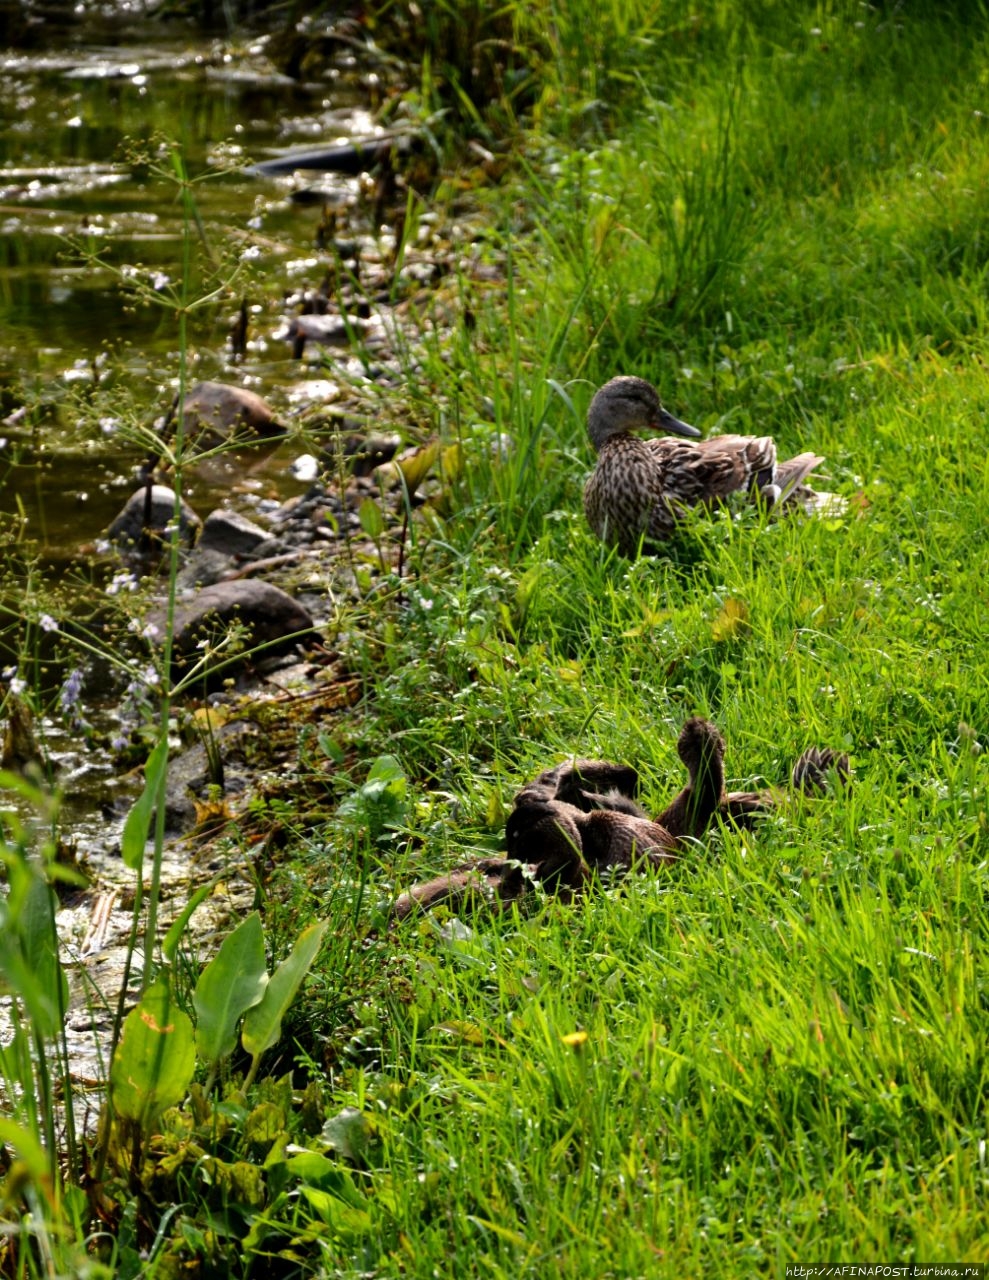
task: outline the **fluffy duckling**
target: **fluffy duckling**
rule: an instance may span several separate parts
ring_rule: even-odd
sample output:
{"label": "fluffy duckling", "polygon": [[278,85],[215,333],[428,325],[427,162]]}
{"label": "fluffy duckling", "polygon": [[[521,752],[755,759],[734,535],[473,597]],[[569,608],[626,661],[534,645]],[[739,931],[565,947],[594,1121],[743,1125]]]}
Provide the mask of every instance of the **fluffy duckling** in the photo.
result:
{"label": "fluffy duckling", "polygon": [[707,721],[696,717],[683,725],[677,747],[689,774],[688,783],[656,823],[650,820],[634,800],[639,778],[634,768],[598,761],[572,760],[546,771],[519,792],[506,826],[507,859],[487,858],[456,866],[452,871],[404,892],[392,906],[393,921],[444,902],[456,910],[477,897],[499,905],[521,898],[529,881],[536,881],[565,900],[579,893],[588,883],[606,873],[618,878],[633,869],[656,868],[676,861],[680,838],[702,834],[723,799],[723,740],[718,730]]}
{"label": "fluffy duckling", "polygon": [[[459,912],[471,903],[484,902],[497,909],[526,896],[534,880],[563,900],[571,900],[600,877],[619,878],[630,871],[661,867],[675,862],[682,851],[682,842],[702,836],[716,816],[728,824],[743,827],[776,807],[780,796],[771,791],[725,792],[724,741],[721,732],[708,720],[696,716],[684,723],[676,746],[689,778],[672,802],[654,821],[637,804],[638,774],[634,768],[601,761],[571,759],[544,772],[518,792],[506,826],[507,858],[488,857],[459,864],[447,873],[414,886],[398,897],[391,909],[392,923],[442,903]],[[845,784],[849,775],[848,756],[814,746],[803,753],[791,772],[793,787],[810,795],[823,793],[832,774]]]}

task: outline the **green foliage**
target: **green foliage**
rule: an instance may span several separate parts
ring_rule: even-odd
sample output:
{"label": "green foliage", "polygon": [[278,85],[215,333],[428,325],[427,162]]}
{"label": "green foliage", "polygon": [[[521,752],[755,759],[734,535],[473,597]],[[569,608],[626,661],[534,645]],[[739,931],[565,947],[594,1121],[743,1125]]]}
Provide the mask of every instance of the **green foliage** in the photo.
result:
{"label": "green foliage", "polygon": [[[984,1209],[986,1061],[985,744],[989,691],[981,658],[986,535],[984,254],[982,109],[975,100],[986,37],[948,10],[929,16],[840,5],[658,5],[623,51],[611,11],[592,17],[567,5],[551,38],[585,58],[547,86],[540,141],[530,138],[525,180],[492,197],[511,271],[507,297],[478,298],[471,340],[409,374],[465,456],[452,500],[417,544],[401,609],[374,615],[354,645],[369,692],[351,741],[363,760],[398,750],[409,782],[402,845],[377,845],[388,886],[400,887],[498,847],[504,812],[521,780],[574,753],[630,760],[641,770],[645,807],[656,813],[681,783],[675,733],[687,714],[711,714],[727,735],[730,786],[783,784],[794,759],[811,742],[852,751],[855,785],[828,801],[789,800],[753,834],[715,831],[668,874],[521,918],[419,919],[388,937],[389,994],[363,1006],[364,1025],[344,1042],[331,1006],[336,1112],[367,1121],[333,1150],[359,1172],[366,1232],[337,1240],[333,1265],[413,1274],[764,1275],[793,1262],[850,1255],[916,1261],[982,1257],[989,1239]],[[592,461],[582,426],[592,386],[618,371],[654,377],[673,411],[705,429],[773,434],[783,450],[825,453],[828,481],[849,506],[825,519],[770,522],[748,507],[701,517],[663,556],[631,563],[600,549],[580,516],[580,489]],[[551,120],[553,94],[577,81],[603,105]]]}
{"label": "green foliage", "polygon": [[403,825],[407,816],[407,780],[399,761],[391,755],[383,755],[374,761],[364,783],[342,801],[337,810],[339,816],[356,827],[365,829],[372,843],[381,839],[386,833]]}
{"label": "green foliage", "polygon": [[145,991],[140,1001],[125,1018],[122,1034],[114,1053],[110,1073],[112,1108],[121,1119],[133,1122],[139,1129],[148,1130],[163,1109],[180,1101],[185,1096],[196,1066],[193,1025],[189,1017],[178,1007],[165,982],[156,982]]}
{"label": "green foliage", "polygon": [[217,953],[203,971],[192,996],[197,1017],[196,1032],[196,1048],[201,1058],[214,1070],[220,1061],[231,1054],[236,1045],[237,1029],[244,1015],[261,1001],[268,983],[262,924],[258,912],[253,912],[223,940]]}
{"label": "green foliage", "polygon": [[39,1035],[44,1039],[50,1039],[59,1033],[68,997],[67,982],[58,957],[54,920],[54,896],[44,876],[32,865],[20,859],[8,859],[7,868],[10,889],[7,898],[0,901],[0,971],[9,990],[15,993]]}
{"label": "green foliage", "polygon": [[131,808],[125,821],[121,837],[121,856],[128,869],[139,871],[143,866],[146,845],[148,840],[151,821],[158,801],[163,779],[166,775],[169,749],[167,738],[163,736],[156,744],[149,755],[145,767],[145,784],[140,795]]}
{"label": "green foliage", "polygon": [[249,1079],[253,1079],[262,1054],[279,1042],[282,1031],[282,1021],[293,1002],[303,980],[312,966],[321,947],[329,923],[325,921],[304,929],[287,958],[282,961],[265,986],[262,998],[247,1009],[243,1027],[242,1040],[245,1049],[253,1058]]}
{"label": "green foliage", "polygon": [[[56,899],[50,883],[56,876],[76,885],[79,876],[56,868],[53,844],[38,833],[54,825],[58,808],[51,798],[14,773],[0,772],[0,789],[37,809],[37,830],[11,812],[0,813],[0,859],[7,887],[0,899],[0,981],[7,1021],[0,1047],[0,1087],[4,1096],[5,1117],[0,1123],[0,1145],[4,1150],[4,1183],[0,1188],[0,1223],[9,1246],[0,1255],[17,1262],[26,1273],[36,1260],[36,1250],[52,1265],[67,1270],[82,1265],[79,1224],[86,1216],[63,1181],[63,1168],[74,1178],[82,1169],[73,1113],[68,1110],[60,1133],[56,1123],[60,1079],[64,1079],[68,1057],[64,1023],[68,1002],[68,982],[59,955],[55,916]],[[26,1204],[30,1219],[22,1231],[18,1226],[18,1207]]]}
{"label": "green foliage", "polygon": [[[455,6],[431,6],[423,78],[470,108],[466,60],[512,33],[514,66],[541,76],[508,102],[533,104],[525,170],[485,193],[493,229],[476,251],[508,262],[506,293],[462,280],[474,324],[409,367],[403,393],[463,463],[413,532],[404,577],[363,598],[340,635],[365,692],[360,708],[316,734],[311,768],[323,795],[344,795],[335,812],[300,814],[295,799],[254,803],[285,840],[258,884],[267,937],[286,958],[269,979],[257,917],[242,925],[196,994],[207,1059],[224,1080],[164,1108],[153,1056],[167,1039],[138,1017],[146,1044],[128,1111],[148,1128],[139,1149],[116,1141],[103,1193],[117,1206],[120,1273],[454,1275],[767,1275],[789,1264],[852,1257],[895,1263],[977,1260],[986,1255],[987,891],[985,607],[986,409],[984,35],[960,10],[702,3],[567,5],[471,14],[457,35]],[[711,714],[727,735],[729,785],[784,784],[792,760],[811,742],[852,752],[853,788],[823,800],[789,798],[753,833],[715,830],[667,872],[530,914],[452,921],[440,912],[388,930],[383,910],[400,887],[500,846],[505,813],[521,781],[571,754],[619,758],[639,767],[645,807],[657,813],[681,783],[675,731],[692,713]],[[823,519],[770,521],[748,507],[702,516],[660,557],[631,562],[601,550],[580,515],[580,489],[592,461],[582,425],[592,386],[618,371],[654,377],[673,410],[705,429],[772,433],[783,450],[816,449],[847,509]],[[32,887],[23,917],[50,1001],[60,992],[41,889]],[[15,928],[3,973],[25,1008],[35,997]],[[37,1177],[45,1142],[22,1123],[0,1133]],[[294,1077],[256,1080],[259,1059],[290,1043]],[[1,1055],[15,1072],[39,1057],[23,1027]],[[237,1032],[253,1064],[244,1083],[234,1075]],[[367,505],[359,518],[377,539],[381,508]]]}

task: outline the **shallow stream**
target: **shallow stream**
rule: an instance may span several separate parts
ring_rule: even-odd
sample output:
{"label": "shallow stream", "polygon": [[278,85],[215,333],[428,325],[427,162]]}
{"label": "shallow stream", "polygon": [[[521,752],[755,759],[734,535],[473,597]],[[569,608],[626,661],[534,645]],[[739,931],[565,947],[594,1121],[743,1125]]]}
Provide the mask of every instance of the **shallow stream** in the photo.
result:
{"label": "shallow stream", "polygon": [[[312,84],[282,75],[268,62],[265,36],[235,31],[220,38],[134,10],[44,11],[19,7],[21,47],[0,50],[0,551],[0,594],[6,610],[0,621],[0,697],[10,686],[17,640],[21,553],[48,586],[59,581],[70,610],[72,575],[132,492],[142,451],[120,424],[128,414],[149,426],[168,409],[177,383],[179,336],[174,313],[151,304],[180,283],[187,226],[176,182],[153,172],[170,164],[162,139],[176,146],[191,177],[202,237],[235,268],[242,257],[245,274],[191,318],[189,334],[190,380],[215,379],[249,387],[269,399],[283,418],[335,391],[321,360],[293,360],[290,345],[276,337],[281,297],[320,284],[327,257],[315,245],[326,207],[353,203],[360,177],[321,177],[318,192],[306,196],[306,175],[264,177],[248,172],[248,164],[292,150],[375,133],[367,108],[375,77],[363,78],[341,44],[339,63]],[[120,972],[121,943],[128,925],[126,874],[116,854],[122,814],[141,777],[125,778],[110,756],[47,717],[39,727],[63,794],[62,833],[98,873],[95,890],[59,913],[67,956],[90,974],[80,987],[111,992]],[[248,512],[303,491],[310,482],[291,469],[298,446],[290,443],[225,458],[191,474],[183,492],[202,516],[221,503]],[[85,998],[70,1028],[78,1078],[99,1076]],[[235,363],[228,334],[243,298],[250,318],[246,359]],[[189,876],[181,860],[165,876],[181,885]],[[56,664],[37,668],[56,683],[66,675]],[[143,287],[151,302],[136,296],[129,284]]]}
{"label": "shallow stream", "polygon": [[[189,175],[199,178],[193,192],[205,235],[217,253],[241,244],[254,276],[234,284],[259,305],[258,272],[275,274],[286,291],[318,283],[321,269],[313,244],[322,209],[299,199],[299,177],[264,178],[244,172],[248,164],[291,149],[371,133],[365,94],[345,56],[330,78],[307,84],[277,73],[265,57],[265,36],[206,37],[185,24],[123,14],[115,22],[97,13],[67,26],[55,26],[37,48],[0,52],[0,420],[0,514],[21,513],[46,563],[57,566],[98,535],[129,495],[137,450],[119,440],[114,412],[103,414],[99,431],[80,438],[75,407],[103,377],[124,381],[121,400],[145,401],[151,417],[166,411],[177,367],[178,334],[174,314],[128,294],[121,272],[165,294],[182,276],[183,211],[175,183],[155,175],[137,154],[165,138],[177,144]],[[268,314],[253,331],[248,370],[230,369],[228,331],[238,303],[232,294],[193,318],[193,376],[233,379],[264,394],[318,374],[290,358],[289,344],[271,340]],[[230,493],[230,475],[223,469],[195,479],[202,501]],[[285,458],[265,472],[271,493],[294,492]],[[330,201],[349,198],[357,179],[342,177],[323,187]],[[23,422],[15,412],[27,396],[36,406]]]}

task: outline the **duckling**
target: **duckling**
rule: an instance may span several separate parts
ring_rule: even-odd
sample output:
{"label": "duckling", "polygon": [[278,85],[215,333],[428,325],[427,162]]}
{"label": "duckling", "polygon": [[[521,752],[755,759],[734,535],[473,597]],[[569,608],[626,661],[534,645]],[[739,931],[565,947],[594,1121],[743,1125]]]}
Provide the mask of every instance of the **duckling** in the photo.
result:
{"label": "duckling", "polygon": [[849,757],[847,753],[838,752],[830,748],[810,747],[803,752],[793,767],[791,774],[791,781],[794,788],[810,796],[819,796],[827,793],[831,778],[846,787],[850,784],[851,774]]}
{"label": "duckling", "polygon": [[769,437],[725,435],[694,443],[669,437],[641,439],[634,432],[649,428],[698,441],[701,433],[663,408],[655,388],[641,377],[619,376],[608,381],[591,400],[587,420],[588,433],[597,455],[597,464],[584,489],[584,509],[591,528],[600,539],[630,557],[637,554],[641,541],[654,545],[670,537],[688,509],[725,500],[730,495],[741,490],[760,497],[769,507],[786,504],[817,508],[828,495],[818,495],[802,483],[824,458],[806,451],[785,462],[778,462],[775,442]]}
{"label": "duckling", "polygon": [[[676,862],[685,841],[702,837],[716,815],[729,826],[745,827],[776,808],[780,797],[774,790],[725,792],[724,739],[714,723],[697,716],[683,724],[676,747],[689,779],[667,808],[653,821],[636,802],[639,778],[634,767],[584,759],[568,760],[540,774],[517,793],[506,827],[507,858],[489,857],[461,863],[446,874],[412,887],[397,899],[390,910],[393,923],[442,903],[457,911],[474,901],[483,900],[496,909],[524,898],[535,881],[564,901],[573,900],[597,879],[618,879],[632,870],[656,869]],[[849,776],[848,756],[812,746],[804,752],[791,771],[792,786],[810,795],[823,793],[830,775],[846,783]]]}
{"label": "duckling", "polygon": [[[795,763],[791,771],[790,779],[793,790],[809,797],[823,797],[830,791],[832,780],[847,788],[852,783],[849,755],[832,749],[812,747],[806,749]],[[753,824],[753,820],[774,810],[783,797],[779,790],[765,789],[757,792],[732,791],[724,796],[719,811],[722,819],[726,824],[741,828],[750,828]]]}
{"label": "duckling", "polygon": [[473,860],[456,866],[448,873],[414,886],[400,895],[393,904],[391,910],[392,923],[398,922],[418,910],[424,911],[444,903],[456,912],[472,901],[493,903],[497,909],[522,897],[529,888],[522,865],[502,858],[494,857]]}
{"label": "duckling", "polygon": [[659,820],[652,822],[634,800],[639,778],[634,768],[599,761],[571,760],[546,771],[519,792],[506,826],[507,859],[487,858],[465,863],[402,894],[391,907],[393,922],[444,902],[455,910],[477,896],[499,905],[519,899],[533,880],[567,901],[578,894],[593,880],[606,874],[618,878],[633,869],[657,868],[675,861],[681,837],[699,835],[705,830],[723,797],[723,738],[710,722],[696,717],[683,725],[677,749],[688,770],[689,782]]}
{"label": "duckling", "polygon": [[597,809],[612,809],[640,816],[646,816],[635,800],[640,782],[635,768],[595,760],[575,759],[560,764],[544,772],[518,792],[513,803],[517,806],[541,800],[558,800],[587,812]]}

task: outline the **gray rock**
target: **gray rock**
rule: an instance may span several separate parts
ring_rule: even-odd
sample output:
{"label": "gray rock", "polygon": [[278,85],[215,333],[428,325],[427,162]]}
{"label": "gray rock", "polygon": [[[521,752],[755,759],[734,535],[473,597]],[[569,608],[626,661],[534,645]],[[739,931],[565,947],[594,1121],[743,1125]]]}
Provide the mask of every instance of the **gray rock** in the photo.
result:
{"label": "gray rock", "polygon": [[179,591],[183,593],[213,585],[225,577],[230,571],[233,562],[231,558],[219,552],[202,548],[197,544],[178,573],[177,584]]}
{"label": "gray rock", "polygon": [[[108,528],[107,537],[122,546],[133,548],[140,547],[147,533],[153,535],[160,541],[164,539],[166,530],[173,518],[175,509],[175,493],[165,485],[153,485],[149,491],[145,486],[135,492]],[[184,545],[191,546],[202,523],[198,515],[183,498],[180,513],[180,537]]]}
{"label": "gray rock", "polygon": [[217,509],[206,518],[198,543],[198,548],[215,552],[230,558],[251,556],[268,537],[268,533],[240,514]]}
{"label": "gray rock", "polygon": [[207,517],[198,541],[179,573],[178,584],[181,591],[205,587],[218,582],[246,561],[260,558],[263,549],[271,543],[269,535],[242,515],[217,509]]}
{"label": "gray rock", "polygon": [[196,433],[201,443],[204,432],[207,439],[222,443],[236,436],[242,444],[244,433],[261,438],[269,438],[280,433],[282,429],[277,422],[273,411],[263,398],[246,389],[208,381],[198,383],[187,392],[184,401],[184,428],[187,433]]}
{"label": "gray rock", "polygon": [[[312,616],[287,593],[267,582],[250,579],[238,579],[205,587],[177,603],[173,646],[175,677],[203,657],[202,642],[215,645],[238,623],[244,630],[243,647],[236,662],[227,661],[235,655],[229,647],[224,647],[206,669],[224,678],[249,661],[257,662],[290,651],[300,641],[316,639]],[[164,610],[158,610],[148,619],[164,631]],[[261,652],[250,652],[263,645]]]}

